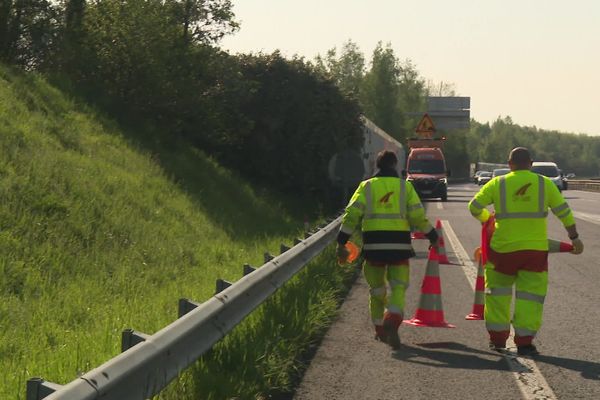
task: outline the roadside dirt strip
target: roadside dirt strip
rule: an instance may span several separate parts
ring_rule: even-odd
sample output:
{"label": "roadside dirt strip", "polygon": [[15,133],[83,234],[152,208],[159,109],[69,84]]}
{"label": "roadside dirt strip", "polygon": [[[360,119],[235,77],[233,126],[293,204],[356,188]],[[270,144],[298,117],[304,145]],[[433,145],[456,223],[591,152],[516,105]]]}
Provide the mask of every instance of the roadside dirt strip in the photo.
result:
{"label": "roadside dirt strip", "polygon": [[[492,399],[496,400],[533,399],[600,399],[600,292],[597,287],[600,280],[600,251],[595,245],[600,239],[599,221],[600,195],[574,191],[566,191],[567,202],[574,208],[580,234],[587,247],[582,256],[563,254],[551,256],[549,293],[546,299],[545,320],[536,342],[542,354],[533,360],[515,356],[514,350],[501,354],[488,349],[488,338],[483,321],[466,321],[465,316],[472,312],[476,266],[470,258],[480,239],[480,227],[467,211],[467,203],[478,188],[474,185],[458,185],[450,188],[448,202],[425,202],[430,221],[442,220],[448,256],[453,265],[440,265],[444,314],[447,322],[456,325],[456,329],[422,328],[404,325],[399,329],[403,348],[393,352],[387,345],[374,340],[374,333],[368,310],[368,287],[361,275],[339,311],[339,315],[325,337],[294,395],[295,400],[322,399]],[[423,240],[413,242],[418,256],[411,260],[411,285],[407,290],[405,318],[410,319],[417,308],[426,264],[427,243]],[[567,236],[558,221],[550,216],[549,237],[564,240]]]}

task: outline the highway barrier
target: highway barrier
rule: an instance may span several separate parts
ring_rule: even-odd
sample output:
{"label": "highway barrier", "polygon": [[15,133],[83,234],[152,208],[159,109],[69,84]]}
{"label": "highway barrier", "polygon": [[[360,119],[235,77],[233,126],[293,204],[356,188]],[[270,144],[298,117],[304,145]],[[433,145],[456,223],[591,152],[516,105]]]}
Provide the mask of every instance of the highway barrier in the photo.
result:
{"label": "highway barrier", "polygon": [[307,232],[304,239],[296,239],[292,249],[282,244],[280,256],[275,256],[265,253],[265,264],[256,269],[248,265],[244,265],[244,277],[234,283],[218,279],[216,294],[202,304],[186,299],[179,300],[179,318],[152,336],[130,329],[124,331],[122,337],[122,353],[100,366],[84,374],[64,386],[37,378],[30,379],[27,383],[27,400],[88,400],[147,399],[157,394],[184,370],[198,359],[315,257],[334,241],[341,223],[341,217],[337,217],[314,232]]}
{"label": "highway barrier", "polygon": [[596,192],[600,192],[600,180],[568,180],[568,190],[580,190]]}

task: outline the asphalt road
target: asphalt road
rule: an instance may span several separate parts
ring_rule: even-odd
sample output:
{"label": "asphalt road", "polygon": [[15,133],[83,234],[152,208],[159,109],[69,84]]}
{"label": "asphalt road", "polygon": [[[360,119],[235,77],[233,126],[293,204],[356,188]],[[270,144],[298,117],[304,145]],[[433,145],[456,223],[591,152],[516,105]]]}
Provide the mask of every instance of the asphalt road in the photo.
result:
{"label": "asphalt road", "polygon": [[[471,184],[451,186],[447,203],[432,201],[425,204],[431,221],[444,220],[447,256],[458,265],[440,265],[445,319],[457,328],[422,328],[404,325],[399,330],[404,347],[395,352],[386,345],[374,340],[368,309],[368,288],[361,276],[356,283],[340,310],[338,318],[329,330],[295,394],[295,399],[490,399],[600,399],[600,248],[600,193],[567,190],[564,195],[574,211],[580,236],[586,246],[583,255],[555,254],[550,255],[549,291],[546,301],[543,326],[535,342],[542,354],[533,361],[510,355],[500,355],[487,349],[488,340],[483,321],[467,321],[464,316],[471,312],[473,297],[473,277],[477,269],[467,258],[479,244],[480,226],[469,214],[466,205],[479,187]],[[411,285],[407,293],[406,317],[411,318],[418,304],[420,285],[425,271],[427,243],[421,240],[414,243],[419,256],[411,261]],[[566,241],[566,233],[557,218],[549,216],[549,237]]]}

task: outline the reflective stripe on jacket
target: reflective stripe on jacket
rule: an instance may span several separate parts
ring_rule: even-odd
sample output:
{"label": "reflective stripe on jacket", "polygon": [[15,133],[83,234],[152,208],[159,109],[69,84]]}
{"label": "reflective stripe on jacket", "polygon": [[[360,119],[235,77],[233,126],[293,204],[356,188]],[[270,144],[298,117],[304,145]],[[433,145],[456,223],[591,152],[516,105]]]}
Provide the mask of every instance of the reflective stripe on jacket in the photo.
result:
{"label": "reflective stripe on jacket", "polygon": [[396,261],[414,256],[410,238],[410,228],[413,226],[426,233],[434,229],[426,218],[424,209],[416,192],[411,183],[391,174],[385,174],[361,182],[349,202],[342,219],[341,235],[337,238],[349,237],[358,227],[362,230],[363,236],[365,258],[372,260]]}
{"label": "reflective stripe on jacket", "polygon": [[556,186],[550,179],[527,170],[517,170],[506,175],[494,178],[481,188],[469,204],[469,210],[474,217],[483,222],[487,220],[490,214],[486,206],[494,204],[496,222],[495,229],[491,242],[491,248],[498,252],[502,253],[523,250],[548,250],[547,235],[547,221],[548,207],[558,217],[564,226],[572,226],[575,222],[573,215],[568,205]]}

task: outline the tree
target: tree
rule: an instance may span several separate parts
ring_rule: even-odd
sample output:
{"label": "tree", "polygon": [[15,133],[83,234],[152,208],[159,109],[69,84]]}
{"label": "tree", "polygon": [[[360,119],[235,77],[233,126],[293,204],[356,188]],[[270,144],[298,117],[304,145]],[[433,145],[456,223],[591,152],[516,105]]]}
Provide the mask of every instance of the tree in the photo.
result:
{"label": "tree", "polygon": [[338,60],[336,48],[330,49],[323,60],[319,55],[316,60],[319,69],[327,73],[334,81],[343,93],[350,95],[354,97],[359,97],[361,85],[365,74],[365,61],[364,56],[356,44],[349,39],[343,46],[341,53]]}
{"label": "tree", "polygon": [[361,90],[361,94],[360,99],[365,115],[387,132],[401,141],[406,137],[402,131],[402,126],[403,118],[399,109],[399,83],[401,70],[398,65],[398,60],[389,44],[384,48],[380,41],[373,52],[370,70],[366,73]]}
{"label": "tree", "polygon": [[20,65],[28,69],[35,69],[47,64],[55,48],[59,29],[60,10],[57,4],[47,0],[3,0],[0,6],[0,59],[6,62]]}
{"label": "tree", "polygon": [[225,35],[233,32],[240,26],[234,19],[231,0],[169,0],[169,4],[175,19],[180,25],[182,35],[182,39],[185,44],[195,43],[212,44],[216,43]]}

